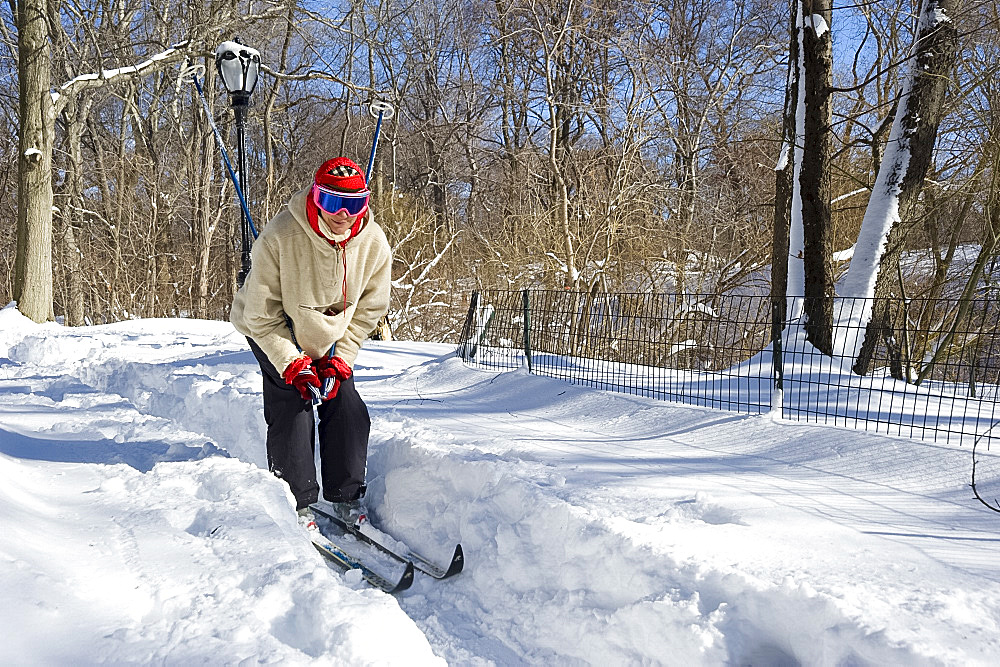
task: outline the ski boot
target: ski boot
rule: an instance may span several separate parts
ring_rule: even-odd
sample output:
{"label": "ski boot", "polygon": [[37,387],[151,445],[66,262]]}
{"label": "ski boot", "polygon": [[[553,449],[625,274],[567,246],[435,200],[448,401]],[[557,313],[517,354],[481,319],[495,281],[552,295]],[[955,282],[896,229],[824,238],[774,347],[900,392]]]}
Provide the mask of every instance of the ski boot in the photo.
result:
{"label": "ski boot", "polygon": [[367,509],[364,502],[363,497],[351,501],[341,502],[329,502],[327,504],[336,518],[345,525],[350,526],[359,527],[367,522]]}
{"label": "ski boot", "polygon": [[301,527],[308,531],[318,531],[318,528],[313,511],[309,507],[305,507],[297,511],[298,522]]}

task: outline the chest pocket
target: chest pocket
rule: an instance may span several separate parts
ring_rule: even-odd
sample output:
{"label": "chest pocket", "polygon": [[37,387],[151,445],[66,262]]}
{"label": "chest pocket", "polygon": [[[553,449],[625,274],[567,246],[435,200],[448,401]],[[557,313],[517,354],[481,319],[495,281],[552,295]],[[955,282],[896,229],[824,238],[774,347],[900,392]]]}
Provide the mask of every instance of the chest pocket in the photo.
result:
{"label": "chest pocket", "polygon": [[338,317],[355,304],[350,301],[345,302],[341,299],[332,304],[323,305],[319,304],[315,305],[311,304],[300,304],[298,308],[328,317]]}

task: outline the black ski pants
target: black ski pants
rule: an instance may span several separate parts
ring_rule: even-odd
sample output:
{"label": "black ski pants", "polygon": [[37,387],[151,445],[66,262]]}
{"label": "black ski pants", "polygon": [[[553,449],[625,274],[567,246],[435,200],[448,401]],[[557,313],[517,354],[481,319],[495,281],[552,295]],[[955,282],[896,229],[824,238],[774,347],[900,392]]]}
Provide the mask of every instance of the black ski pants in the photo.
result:
{"label": "black ski pants", "polygon": [[[248,337],[249,344],[262,369],[264,414],[267,427],[266,447],[269,470],[288,484],[296,500],[298,510],[318,500],[319,488],[314,460],[315,442],[315,421],[311,402],[303,400],[297,389],[287,384],[256,343]],[[332,502],[353,500],[361,494],[364,483],[370,426],[370,417],[366,405],[359,394],[353,376],[341,383],[337,396],[324,402],[318,407],[321,472],[325,499]]]}

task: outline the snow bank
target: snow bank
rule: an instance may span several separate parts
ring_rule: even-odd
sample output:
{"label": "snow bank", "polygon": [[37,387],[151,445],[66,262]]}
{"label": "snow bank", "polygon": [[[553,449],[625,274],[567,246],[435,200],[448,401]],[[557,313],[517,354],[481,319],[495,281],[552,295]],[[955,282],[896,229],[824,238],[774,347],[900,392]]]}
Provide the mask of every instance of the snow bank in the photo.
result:
{"label": "snow bank", "polygon": [[[284,492],[263,470],[229,459],[158,465],[146,474],[123,465],[93,467],[86,472],[56,464],[26,466],[0,455],[0,503],[5,521],[2,576],[6,598],[0,617],[5,628],[17,628],[5,638],[0,654],[8,664],[101,662],[154,663],[301,661],[331,655],[353,663],[409,659],[424,640],[389,597],[348,589],[300,538],[293,512],[274,512],[285,505]],[[400,642],[392,644],[377,641],[381,632],[399,633]]]}
{"label": "snow bank", "polygon": [[[239,344],[222,323],[136,323],[80,329],[33,325],[8,308],[0,312],[0,520],[4,528],[0,549],[0,584],[6,592],[0,616],[6,639],[0,643],[0,662],[7,664],[148,663],[259,663],[438,664],[426,639],[393,599],[326,565],[297,524],[293,502],[285,486],[259,465],[229,457],[215,442],[242,443],[250,459],[259,459],[260,440],[248,446],[245,425],[228,408],[238,406],[242,376],[227,375],[225,356],[212,347]],[[213,428],[190,432],[178,424],[212,423],[202,405],[194,419],[168,419],[197,405],[207,394],[216,412]],[[135,408],[144,401],[161,409],[162,418]],[[153,359],[158,353],[165,363],[137,363],[129,359]],[[107,387],[136,395],[135,404]],[[204,369],[217,362],[214,376]],[[205,431],[233,437],[211,438]]]}
{"label": "snow bank", "polygon": [[[381,523],[413,544],[427,547],[461,541],[470,557],[471,571],[445,595],[436,589],[423,592],[431,603],[402,600],[403,608],[423,627],[445,625],[443,609],[476,607],[489,611],[476,619],[487,635],[501,638],[510,661],[529,663],[565,660],[599,664],[629,664],[665,660],[677,664],[935,664],[929,653],[865,618],[863,608],[790,576],[762,577],[728,566],[720,566],[664,545],[661,534],[707,525],[753,540],[752,530],[736,511],[699,492],[675,502],[656,516],[636,516],[627,502],[584,507],[560,498],[574,488],[557,468],[523,459],[523,453],[489,453],[414,420],[390,414],[377,420],[374,468],[381,472],[370,489]],[[517,396],[539,396],[525,385],[552,382],[515,372],[493,379],[490,388],[502,403]],[[427,371],[424,385],[445,384],[467,373],[455,359]]]}

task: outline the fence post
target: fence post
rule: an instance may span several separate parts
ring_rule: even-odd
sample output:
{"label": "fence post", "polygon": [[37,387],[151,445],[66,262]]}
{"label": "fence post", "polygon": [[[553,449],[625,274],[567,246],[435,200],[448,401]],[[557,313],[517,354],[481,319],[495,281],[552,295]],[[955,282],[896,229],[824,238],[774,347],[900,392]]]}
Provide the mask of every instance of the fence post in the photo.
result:
{"label": "fence post", "polygon": [[772,312],[771,323],[773,386],[771,398],[771,412],[780,418],[783,416],[783,365],[781,336],[782,332],[782,319],[781,315],[784,304],[784,297],[776,296],[771,299]]}
{"label": "fence post", "polygon": [[528,372],[532,373],[532,363],[530,339],[530,317],[529,290],[525,289],[522,292],[523,320],[523,343]]}
{"label": "fence post", "polygon": [[470,300],[470,304],[460,338],[460,343],[457,351],[459,356],[465,361],[469,361],[475,354],[475,348],[472,340],[475,335],[475,321],[478,308],[478,300],[479,294],[478,290],[474,290],[471,295]]}

